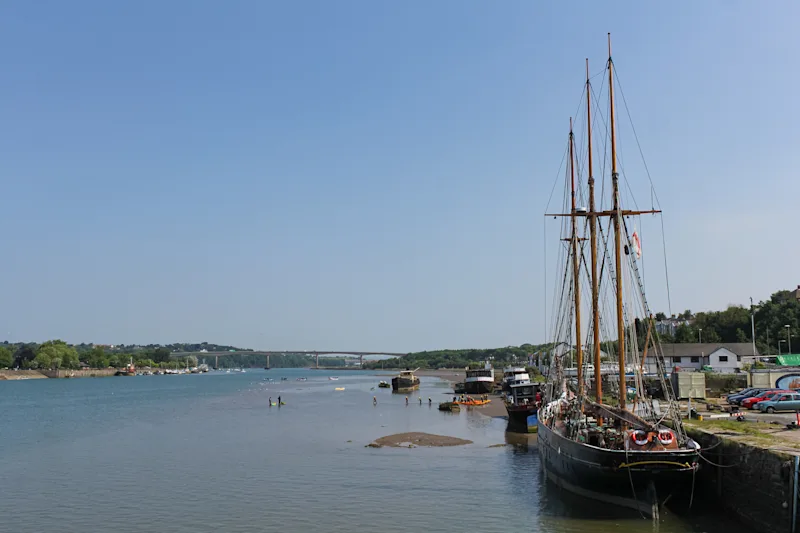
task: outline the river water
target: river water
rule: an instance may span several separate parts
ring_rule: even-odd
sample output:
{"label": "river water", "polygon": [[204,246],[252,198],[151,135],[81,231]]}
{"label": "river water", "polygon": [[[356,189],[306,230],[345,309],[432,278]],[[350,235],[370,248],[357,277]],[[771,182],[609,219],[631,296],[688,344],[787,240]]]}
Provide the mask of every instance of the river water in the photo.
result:
{"label": "river water", "polygon": [[[402,396],[376,387],[379,377],[367,372],[273,369],[241,373],[0,382],[0,531],[81,533],[222,532],[403,532],[534,531],[544,533],[591,532],[635,532],[690,533],[709,531],[743,532],[706,507],[683,517],[668,513],[657,526],[629,512],[608,509],[562,493],[543,480],[535,440],[505,434],[505,422],[472,410],[454,414],[438,412],[436,402],[446,400],[447,383],[423,376],[421,391],[409,395],[409,407]],[[379,437],[406,431],[421,431],[473,440],[471,445],[449,448],[375,449],[364,446]],[[286,406],[268,407],[280,395]]]}

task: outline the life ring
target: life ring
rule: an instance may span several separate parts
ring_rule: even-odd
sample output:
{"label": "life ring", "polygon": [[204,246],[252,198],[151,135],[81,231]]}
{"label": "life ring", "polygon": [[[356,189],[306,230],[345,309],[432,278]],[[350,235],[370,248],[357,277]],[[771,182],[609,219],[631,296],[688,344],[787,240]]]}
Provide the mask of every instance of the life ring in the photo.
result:
{"label": "life ring", "polygon": [[658,439],[661,444],[666,446],[671,444],[674,440],[674,436],[672,431],[663,429],[658,432]]}
{"label": "life ring", "polygon": [[650,440],[650,434],[644,431],[638,430],[632,433],[631,436],[635,444],[639,446],[643,446],[647,444]]}

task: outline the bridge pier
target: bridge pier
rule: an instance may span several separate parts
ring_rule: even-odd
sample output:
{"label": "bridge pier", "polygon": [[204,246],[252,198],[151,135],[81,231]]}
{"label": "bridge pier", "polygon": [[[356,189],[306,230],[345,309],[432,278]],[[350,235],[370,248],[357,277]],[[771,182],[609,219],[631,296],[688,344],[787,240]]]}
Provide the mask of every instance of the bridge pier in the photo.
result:
{"label": "bridge pier", "polygon": [[363,360],[364,356],[363,354],[359,356],[359,364],[360,368],[363,368]]}
{"label": "bridge pier", "polygon": [[319,355],[316,351],[315,353],[315,361],[316,369],[319,369]]}
{"label": "bridge pier", "polygon": [[270,367],[270,354],[266,354],[266,367],[264,368],[269,369]]}
{"label": "bridge pier", "polygon": [[215,357],[215,369],[218,369],[219,367],[218,360],[219,356],[217,354]]}

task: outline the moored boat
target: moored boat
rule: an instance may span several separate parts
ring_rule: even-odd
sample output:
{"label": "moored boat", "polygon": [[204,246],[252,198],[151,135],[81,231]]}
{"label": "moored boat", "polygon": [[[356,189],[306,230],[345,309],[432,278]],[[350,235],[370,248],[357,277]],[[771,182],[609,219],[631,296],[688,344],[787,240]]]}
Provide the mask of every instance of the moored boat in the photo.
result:
{"label": "moored boat", "polygon": [[470,406],[481,406],[486,405],[492,401],[489,399],[475,399],[469,398],[465,400],[461,400],[453,402],[459,405]]}
{"label": "moored boat", "polygon": [[[576,164],[573,126],[570,120],[566,176],[568,213],[548,214],[566,221],[559,236],[562,255],[558,262],[567,270],[559,275],[559,289],[553,321],[555,336],[552,349],[544,403],[537,413],[539,455],[548,478],[566,490],[610,504],[633,508],[657,518],[662,504],[670,498],[690,500],[700,457],[700,445],[689,438],[683,426],[671,382],[665,378],[666,365],[639,269],[641,247],[637,230],[629,231],[630,218],[647,213],[656,214],[661,210],[631,210],[622,208],[617,163],[614,105],[614,70],[609,41],[609,57],[606,70],[609,105],[609,132],[611,204],[595,206],[595,184],[592,167],[592,95],[588,65],[584,97],[588,162],[584,167]],[[643,380],[646,362],[652,361],[665,398],[654,403]],[[581,279],[587,276],[591,285],[590,324],[585,333],[582,327]],[[617,375],[609,375],[612,400],[605,396],[601,357],[604,353],[618,361]],[[575,199],[588,197],[589,207],[578,207]],[[577,173],[585,170],[587,179],[585,190]],[[617,312],[601,321],[601,313],[612,308]],[[627,394],[631,385],[636,392],[630,406]],[[634,368],[630,378],[626,378],[626,360]],[[612,301],[600,302],[600,296],[613,294]],[[626,184],[626,191],[633,195],[631,183]],[[588,228],[589,238],[579,234]],[[584,333],[592,340],[584,345]],[[563,368],[567,362],[575,368]]]}
{"label": "moored boat", "polygon": [[[537,413],[539,406],[536,399],[537,392],[541,395],[540,390],[541,384],[529,382],[525,383],[518,383],[511,385],[511,389],[505,400],[505,406],[509,419],[509,423],[512,428],[519,429],[525,428],[527,432],[530,426],[528,422],[529,417]],[[536,432],[535,427],[531,432]]]}
{"label": "moored boat", "polygon": [[449,412],[460,411],[460,405],[456,402],[443,402],[438,405],[438,411],[445,411]]}
{"label": "moored boat", "polygon": [[513,384],[530,382],[530,378],[527,370],[523,367],[506,367],[503,371],[503,375],[502,390],[509,393]]}
{"label": "moored boat", "polygon": [[413,374],[418,370],[418,368],[414,370],[405,370],[400,372],[400,374],[392,379],[392,388],[393,392],[408,392],[419,389],[420,381],[418,377]]}
{"label": "moored boat", "polygon": [[382,381],[379,382],[378,387],[381,388],[391,388],[391,384],[388,382],[382,380]]}
{"label": "moored boat", "polygon": [[117,376],[136,376],[136,370],[131,357],[129,364],[122,369],[117,370],[114,375]]}
{"label": "moored boat", "polygon": [[486,362],[483,368],[467,369],[464,384],[464,392],[468,394],[482,394],[491,393],[494,388],[494,370],[489,362]]}

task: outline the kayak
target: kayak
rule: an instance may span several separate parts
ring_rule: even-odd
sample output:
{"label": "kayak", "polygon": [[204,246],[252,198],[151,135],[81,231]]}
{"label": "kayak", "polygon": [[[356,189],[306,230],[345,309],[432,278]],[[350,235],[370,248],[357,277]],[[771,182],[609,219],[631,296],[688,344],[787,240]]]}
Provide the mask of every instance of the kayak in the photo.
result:
{"label": "kayak", "polygon": [[346,389],[343,387],[338,387],[333,390],[337,391],[343,391]]}

